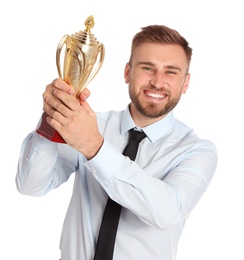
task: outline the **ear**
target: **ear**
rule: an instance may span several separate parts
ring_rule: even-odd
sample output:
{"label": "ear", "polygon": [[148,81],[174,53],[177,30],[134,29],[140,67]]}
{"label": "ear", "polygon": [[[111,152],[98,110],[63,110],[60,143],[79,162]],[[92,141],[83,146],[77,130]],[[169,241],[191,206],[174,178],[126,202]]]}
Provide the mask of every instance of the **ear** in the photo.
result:
{"label": "ear", "polygon": [[190,76],[189,72],[186,76],[182,89],[182,94],[185,94],[189,86],[190,80]]}
{"label": "ear", "polygon": [[124,75],[125,83],[127,83],[128,84],[130,80],[130,65],[127,63],[124,70]]}

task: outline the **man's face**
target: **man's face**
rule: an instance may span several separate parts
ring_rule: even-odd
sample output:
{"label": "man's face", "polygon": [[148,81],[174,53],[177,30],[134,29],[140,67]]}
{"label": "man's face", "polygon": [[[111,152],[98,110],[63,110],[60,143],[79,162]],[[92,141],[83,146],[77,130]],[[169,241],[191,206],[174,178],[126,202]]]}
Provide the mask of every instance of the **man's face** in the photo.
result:
{"label": "man's face", "polygon": [[130,65],[127,63],[124,72],[125,82],[129,84],[129,93],[131,100],[131,104],[130,109],[132,117],[137,124],[141,126],[145,126],[161,119],[175,107],[179,101],[182,94],[186,92],[189,84],[190,75],[187,73],[188,65],[186,56],[182,47],[178,45],[159,44],[151,43],[143,43],[137,47],[134,51]]}

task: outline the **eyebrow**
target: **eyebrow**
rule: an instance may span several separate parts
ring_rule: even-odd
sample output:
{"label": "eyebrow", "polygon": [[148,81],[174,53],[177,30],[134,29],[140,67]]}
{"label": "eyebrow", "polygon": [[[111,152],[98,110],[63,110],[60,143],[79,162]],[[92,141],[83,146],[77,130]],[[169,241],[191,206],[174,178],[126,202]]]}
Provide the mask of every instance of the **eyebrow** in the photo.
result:
{"label": "eyebrow", "polygon": [[[170,69],[177,70],[181,72],[182,71],[180,67],[172,65],[167,65],[163,67],[166,67],[164,68]],[[138,65],[148,65],[154,67],[156,67],[154,66],[156,65],[151,62],[138,62]]]}
{"label": "eyebrow", "polygon": [[181,71],[181,68],[176,66],[170,65],[166,65],[165,67],[169,69],[171,69]]}
{"label": "eyebrow", "polygon": [[149,62],[145,62],[141,61],[142,62],[138,62],[138,65],[148,65],[154,67],[155,65],[153,63]]}

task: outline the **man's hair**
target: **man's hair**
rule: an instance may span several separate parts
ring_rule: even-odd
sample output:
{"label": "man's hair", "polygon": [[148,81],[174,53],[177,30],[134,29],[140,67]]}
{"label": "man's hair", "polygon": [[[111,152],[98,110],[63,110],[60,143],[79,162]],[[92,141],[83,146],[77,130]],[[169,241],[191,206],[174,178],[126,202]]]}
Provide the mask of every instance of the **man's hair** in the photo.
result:
{"label": "man's hair", "polygon": [[184,37],[180,35],[177,31],[165,26],[161,25],[151,25],[146,27],[142,27],[140,32],[139,32],[134,36],[132,41],[131,52],[130,63],[132,62],[131,61],[134,49],[141,44],[147,42],[151,43],[168,44],[174,44],[178,45],[182,47],[186,55],[188,63],[188,67],[189,67],[191,59],[192,53],[192,49],[189,45],[189,44]]}

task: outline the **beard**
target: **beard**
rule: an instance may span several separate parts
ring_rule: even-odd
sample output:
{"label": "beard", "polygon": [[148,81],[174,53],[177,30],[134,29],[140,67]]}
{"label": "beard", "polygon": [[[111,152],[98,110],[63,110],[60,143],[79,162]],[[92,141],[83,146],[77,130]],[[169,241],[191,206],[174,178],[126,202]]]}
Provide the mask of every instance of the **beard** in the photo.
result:
{"label": "beard", "polygon": [[160,105],[153,102],[142,102],[140,99],[140,94],[136,94],[129,85],[129,94],[131,101],[134,105],[138,112],[139,112],[144,116],[150,118],[156,118],[161,117],[167,114],[175,108],[179,101],[181,97],[181,93],[179,93],[179,95],[174,98],[171,97],[170,93],[167,92],[167,96],[168,100],[167,104],[163,107],[160,107]]}

